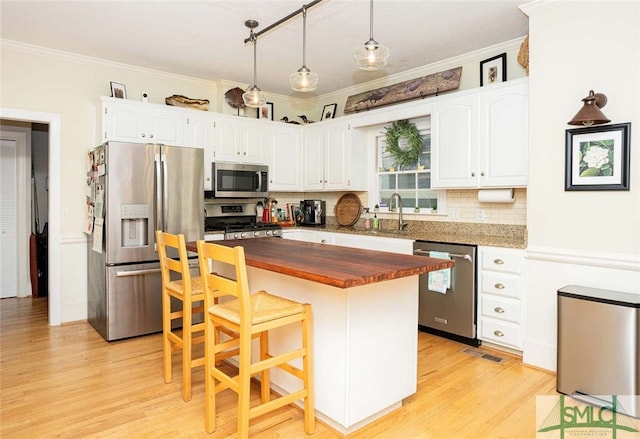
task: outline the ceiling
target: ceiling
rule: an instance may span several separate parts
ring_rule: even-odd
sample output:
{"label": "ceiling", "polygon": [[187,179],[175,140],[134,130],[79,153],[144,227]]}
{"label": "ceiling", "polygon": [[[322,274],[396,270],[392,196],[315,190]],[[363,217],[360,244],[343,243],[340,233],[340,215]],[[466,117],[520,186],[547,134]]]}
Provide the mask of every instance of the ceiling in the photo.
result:
{"label": "ceiling", "polygon": [[[251,18],[259,22],[259,31],[302,7],[304,1],[278,0],[116,1],[110,0],[59,1],[1,0],[0,5],[0,34],[2,38],[147,68],[214,81],[221,79],[253,84],[253,45],[243,43],[250,33],[243,23]],[[385,70],[370,72],[358,70],[352,58],[353,51],[369,39],[370,2],[366,0],[324,0],[307,10],[307,66],[321,77],[314,95],[324,94],[524,36],[528,33],[528,18],[517,8],[524,1],[502,0],[375,0],[373,38],[390,49],[391,57]],[[259,37],[257,45],[257,84],[264,91],[304,98],[311,94],[291,91],[287,77],[302,65],[302,13]]]}

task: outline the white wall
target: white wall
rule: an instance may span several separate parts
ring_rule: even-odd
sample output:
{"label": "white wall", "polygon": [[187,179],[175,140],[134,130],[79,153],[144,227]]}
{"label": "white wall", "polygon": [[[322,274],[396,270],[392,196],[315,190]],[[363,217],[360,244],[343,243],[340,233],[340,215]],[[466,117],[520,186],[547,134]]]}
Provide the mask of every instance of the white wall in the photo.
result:
{"label": "white wall", "polygon": [[[530,152],[527,218],[528,234],[528,326],[525,344],[524,362],[552,370],[556,370],[556,291],[569,283],[630,292],[640,294],[640,156],[638,149],[640,140],[640,2],[539,1],[526,4],[523,9],[529,16],[530,38]],[[630,191],[604,191],[564,192],[565,146],[565,129],[574,128],[566,123],[578,111],[590,89],[608,95],[608,104],[602,110],[613,123],[631,122],[631,170]]]}

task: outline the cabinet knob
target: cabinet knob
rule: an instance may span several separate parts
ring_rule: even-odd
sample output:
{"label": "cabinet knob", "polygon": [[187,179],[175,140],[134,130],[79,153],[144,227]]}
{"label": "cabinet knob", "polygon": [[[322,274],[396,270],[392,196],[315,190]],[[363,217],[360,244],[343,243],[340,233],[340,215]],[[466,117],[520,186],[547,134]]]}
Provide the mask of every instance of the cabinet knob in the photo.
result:
{"label": "cabinet knob", "polygon": [[245,152],[243,152],[243,155],[245,156],[248,154]]}
{"label": "cabinet knob", "polygon": [[498,283],[497,283],[493,286],[497,289],[503,289],[505,288],[504,284]]}
{"label": "cabinet knob", "polygon": [[504,261],[500,259],[494,259],[494,261],[493,262],[498,265],[500,265],[504,264]]}
{"label": "cabinet knob", "polygon": [[477,176],[476,175],[475,172],[472,172],[471,175],[473,177]]}
{"label": "cabinet knob", "polygon": [[141,136],[142,137],[144,138],[146,136],[143,132]]}
{"label": "cabinet knob", "polygon": [[485,176],[485,172],[481,172],[481,176]]}
{"label": "cabinet knob", "polygon": [[494,335],[498,337],[503,337],[504,335],[505,334],[501,331],[497,330],[493,332]]}
{"label": "cabinet knob", "polygon": [[327,179],[326,181],[325,179],[323,183],[327,183]]}
{"label": "cabinet knob", "polygon": [[324,239],[322,239],[321,242],[321,243],[325,244],[323,243],[326,243],[326,240]]}
{"label": "cabinet knob", "polygon": [[238,150],[237,155],[240,155],[240,152]]}
{"label": "cabinet knob", "polygon": [[210,178],[207,178],[206,181],[210,181]]}
{"label": "cabinet knob", "polygon": [[150,138],[153,138],[155,136],[152,134],[151,133]]}
{"label": "cabinet knob", "polygon": [[495,307],[494,310],[497,313],[501,314],[505,312],[503,308],[499,307]]}

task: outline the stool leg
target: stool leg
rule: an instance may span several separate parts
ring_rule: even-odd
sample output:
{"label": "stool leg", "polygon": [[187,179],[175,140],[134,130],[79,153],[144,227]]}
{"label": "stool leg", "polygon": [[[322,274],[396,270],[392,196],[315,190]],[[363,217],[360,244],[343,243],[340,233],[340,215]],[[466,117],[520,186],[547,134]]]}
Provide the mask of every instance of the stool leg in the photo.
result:
{"label": "stool leg", "polygon": [[205,331],[205,428],[208,433],[214,432],[216,428],[216,398],[215,379],[212,374],[212,369],[216,367],[215,354],[215,343],[218,339],[218,335],[213,322],[207,313],[205,313],[206,324]]}
{"label": "stool leg", "polygon": [[185,402],[191,400],[192,392],[191,393],[192,373],[191,363],[192,351],[192,319],[191,304],[184,300],[183,305],[183,321],[182,338],[183,344],[182,349],[183,385],[182,397]]}
{"label": "stool leg", "polygon": [[247,439],[249,435],[249,424],[250,394],[251,376],[249,372],[251,365],[251,337],[250,332],[247,328],[240,337],[239,347],[240,351],[239,358],[239,375],[238,404],[238,439]]}
{"label": "stool leg", "polygon": [[[267,403],[270,399],[270,369],[266,369],[261,372],[261,403]],[[268,331],[265,331],[260,334],[260,361],[266,360],[269,352],[269,336]]]}
{"label": "stool leg", "polygon": [[172,379],[172,359],[171,342],[169,339],[168,335],[171,330],[171,303],[169,294],[163,290],[162,295],[162,308],[163,330],[163,359],[164,379],[165,383],[170,383]]}
{"label": "stool leg", "polygon": [[312,337],[312,320],[311,305],[305,304],[305,317],[302,323],[302,338],[303,346],[306,352],[302,360],[303,366],[303,380],[307,393],[304,399],[305,433],[312,434],[315,432],[315,415],[314,392],[313,374]]}

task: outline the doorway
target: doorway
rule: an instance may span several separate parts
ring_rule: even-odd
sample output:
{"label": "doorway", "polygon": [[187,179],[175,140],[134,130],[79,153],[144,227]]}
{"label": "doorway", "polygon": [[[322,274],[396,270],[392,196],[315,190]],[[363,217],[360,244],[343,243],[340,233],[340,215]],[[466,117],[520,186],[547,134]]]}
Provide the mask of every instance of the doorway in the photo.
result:
{"label": "doorway", "polygon": [[61,118],[60,114],[40,112],[16,109],[0,108],[0,120],[19,122],[30,124],[45,124],[48,128],[48,162],[47,171],[48,175],[47,184],[48,204],[47,215],[48,231],[46,240],[47,244],[48,288],[48,309],[49,325],[54,326],[60,325],[62,312],[61,305],[61,263],[60,259],[61,249],[61,207],[60,203],[61,195],[61,177],[60,173],[61,155],[61,147],[60,130]]}

